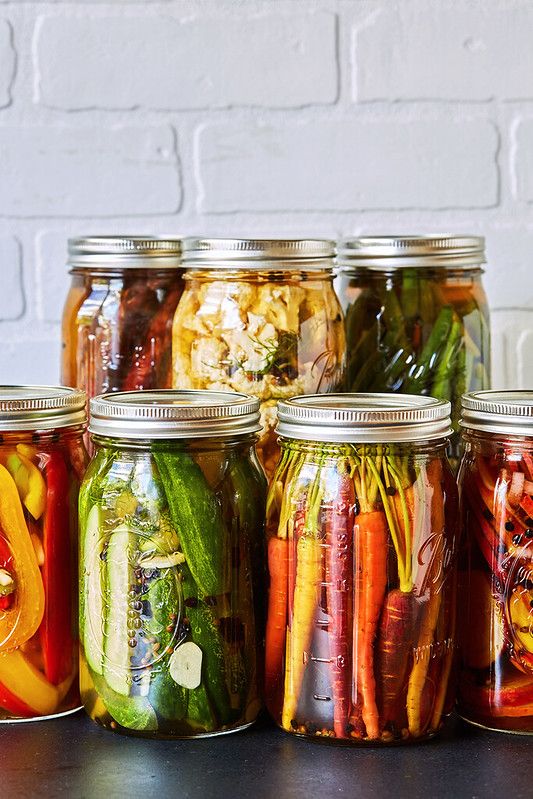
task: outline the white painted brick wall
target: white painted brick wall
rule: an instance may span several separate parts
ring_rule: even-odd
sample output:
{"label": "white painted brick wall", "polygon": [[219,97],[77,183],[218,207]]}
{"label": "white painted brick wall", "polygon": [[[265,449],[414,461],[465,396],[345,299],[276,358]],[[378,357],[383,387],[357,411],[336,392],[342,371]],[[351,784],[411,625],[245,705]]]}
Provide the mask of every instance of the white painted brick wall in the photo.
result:
{"label": "white painted brick wall", "polygon": [[65,258],[67,236],[93,232],[211,233],[218,235],[341,235],[375,232],[470,231],[487,236],[488,261],[486,284],[493,311],[494,386],[533,386],[533,3],[529,0],[169,0],[0,0],[0,382],[58,380],[59,320],[68,281]]}

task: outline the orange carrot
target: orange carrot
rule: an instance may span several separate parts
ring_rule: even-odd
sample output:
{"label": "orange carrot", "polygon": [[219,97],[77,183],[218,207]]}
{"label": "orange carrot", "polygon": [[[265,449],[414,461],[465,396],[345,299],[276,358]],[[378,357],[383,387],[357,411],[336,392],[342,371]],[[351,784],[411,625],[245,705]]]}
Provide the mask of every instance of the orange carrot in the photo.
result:
{"label": "orange carrot", "polygon": [[326,594],[329,619],[328,634],[331,682],[334,705],[334,731],[337,738],[347,738],[350,712],[352,668],[351,657],[351,631],[353,580],[353,532],[355,501],[354,481],[345,473],[340,475],[336,490],[336,498],[327,509],[325,517],[326,541]]}
{"label": "orange carrot", "polygon": [[287,539],[271,537],[268,543],[268,564],[270,580],[266,634],[265,683],[265,695],[267,703],[274,704],[279,688],[279,683],[282,673],[287,621],[288,573],[288,551],[289,547]]}
{"label": "orange carrot", "polygon": [[[293,729],[297,709],[300,690],[313,630],[313,619],[317,611],[322,574],[321,569],[321,546],[317,536],[312,534],[305,534],[300,537],[296,546],[297,553],[296,574],[294,593],[294,606],[290,634],[287,635],[287,644],[285,692],[282,716],[282,726],[289,731]],[[289,546],[294,545],[291,540]]]}
{"label": "orange carrot", "polygon": [[368,739],[375,739],[379,737],[379,717],[376,699],[376,688],[373,659],[373,646],[386,589],[387,577],[388,536],[386,519],[383,511],[368,511],[356,516],[354,531],[355,536],[356,590],[356,605],[354,615],[354,631],[353,650],[354,664],[357,674],[357,684],[362,700],[362,713]]}

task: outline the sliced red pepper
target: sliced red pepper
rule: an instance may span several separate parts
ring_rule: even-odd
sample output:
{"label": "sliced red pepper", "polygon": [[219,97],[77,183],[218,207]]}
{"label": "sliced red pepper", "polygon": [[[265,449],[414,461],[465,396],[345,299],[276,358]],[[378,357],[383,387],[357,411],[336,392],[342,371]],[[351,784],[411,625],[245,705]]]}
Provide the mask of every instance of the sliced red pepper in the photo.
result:
{"label": "sliced red pepper", "polygon": [[[133,356],[133,361],[122,385],[122,390],[134,390],[170,387],[171,383],[171,349],[170,338],[173,317],[182,289],[180,284],[170,288],[167,295],[159,309],[155,314],[146,333],[140,353]],[[154,366],[157,366],[157,375],[162,382],[166,381],[168,385],[154,385]]]}
{"label": "sliced red pepper", "polygon": [[36,715],[36,712],[28,705],[16,696],[3,685],[0,682],[0,708],[6,711],[14,717],[28,717],[30,718]]}
{"label": "sliced red pepper", "polygon": [[533,518],[533,498],[528,495],[524,495],[521,500],[520,505],[521,507],[529,518]]}
{"label": "sliced red pepper", "polygon": [[71,583],[73,566],[71,552],[69,495],[70,491],[68,470],[61,452],[56,450],[49,453],[44,464],[44,469],[47,486],[47,499],[43,530],[44,563],[42,573],[46,599],[44,615],[40,630],[46,679],[57,686],[71,674],[73,666],[72,611]]}

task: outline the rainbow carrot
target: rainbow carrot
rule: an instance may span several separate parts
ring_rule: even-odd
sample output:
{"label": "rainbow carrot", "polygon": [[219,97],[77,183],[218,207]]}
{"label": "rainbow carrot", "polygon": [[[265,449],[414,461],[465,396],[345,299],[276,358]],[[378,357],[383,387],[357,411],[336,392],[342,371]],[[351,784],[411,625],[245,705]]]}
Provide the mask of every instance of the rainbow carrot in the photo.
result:
{"label": "rainbow carrot", "polygon": [[315,535],[301,535],[297,545],[297,558],[293,613],[291,630],[287,637],[285,693],[282,715],[282,726],[290,732],[293,728],[297,709],[300,690],[313,629],[312,624],[317,608],[319,597],[319,586],[321,579],[321,549],[319,541]]}
{"label": "rainbow carrot", "polygon": [[355,502],[355,494],[353,481],[348,473],[340,475],[336,490],[337,496],[328,509],[325,520],[326,536],[326,595],[329,618],[328,635],[331,681],[334,705],[334,731],[336,737],[343,738],[347,736],[350,713],[352,668],[351,657],[351,628],[353,584],[353,533]]}
{"label": "rainbow carrot", "polygon": [[270,580],[266,634],[265,683],[265,694],[267,702],[273,703],[277,694],[278,684],[282,673],[287,621],[288,571],[288,553],[289,545],[287,539],[272,537],[268,543],[268,564]]}
{"label": "rainbow carrot", "polygon": [[376,696],[376,686],[373,659],[373,646],[386,589],[387,573],[388,536],[386,519],[383,511],[375,510],[362,513],[356,516],[355,525],[356,601],[354,615],[354,663],[357,673],[357,684],[362,700],[362,714],[368,738],[375,739],[379,737],[380,727]]}

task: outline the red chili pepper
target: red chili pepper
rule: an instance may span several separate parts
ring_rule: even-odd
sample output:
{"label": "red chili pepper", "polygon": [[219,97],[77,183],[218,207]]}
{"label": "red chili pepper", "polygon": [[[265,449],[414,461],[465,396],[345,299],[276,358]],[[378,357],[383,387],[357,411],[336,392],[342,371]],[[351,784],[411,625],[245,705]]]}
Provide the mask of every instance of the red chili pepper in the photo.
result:
{"label": "red chili pepper", "polygon": [[[171,386],[171,343],[170,339],[174,312],[181,293],[181,286],[177,285],[169,291],[163,303],[155,315],[146,333],[142,347],[133,357],[134,360],[123,382],[122,391],[159,388]],[[154,385],[158,378],[162,385]],[[166,381],[167,385],[162,384]]]}
{"label": "red chili pepper", "polygon": [[16,696],[0,683],[0,708],[6,711],[16,717],[32,717],[36,715],[36,712],[23,701]]}
{"label": "red chili pepper", "polygon": [[59,684],[71,674],[73,666],[72,607],[71,585],[73,564],[71,550],[69,492],[69,475],[62,455],[58,450],[48,453],[44,466],[47,488],[47,499],[43,530],[44,564],[42,568],[42,574],[46,598],[44,615],[40,630],[46,678],[55,685]]}
{"label": "red chili pepper", "polygon": [[[1,530],[0,531],[0,568],[4,569],[12,573],[13,571],[13,559],[11,551]],[[0,596],[0,611],[8,610],[12,606],[14,599],[14,593],[3,596]]]}

